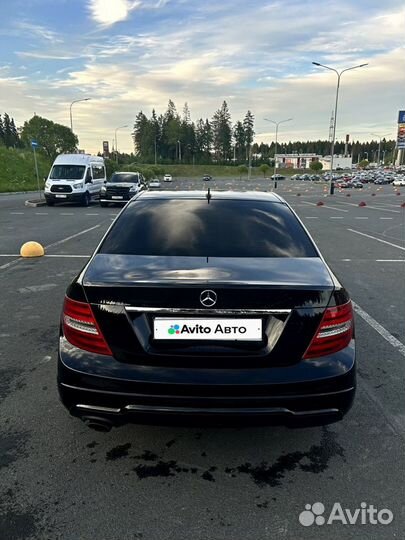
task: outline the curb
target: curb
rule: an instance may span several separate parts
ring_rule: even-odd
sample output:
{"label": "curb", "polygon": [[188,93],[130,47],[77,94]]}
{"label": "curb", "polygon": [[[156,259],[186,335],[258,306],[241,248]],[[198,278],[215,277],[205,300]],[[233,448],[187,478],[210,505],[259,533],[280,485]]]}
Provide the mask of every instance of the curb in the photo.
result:
{"label": "curb", "polygon": [[46,206],[46,201],[44,200],[26,200],[25,202],[25,206],[30,207],[39,207]]}

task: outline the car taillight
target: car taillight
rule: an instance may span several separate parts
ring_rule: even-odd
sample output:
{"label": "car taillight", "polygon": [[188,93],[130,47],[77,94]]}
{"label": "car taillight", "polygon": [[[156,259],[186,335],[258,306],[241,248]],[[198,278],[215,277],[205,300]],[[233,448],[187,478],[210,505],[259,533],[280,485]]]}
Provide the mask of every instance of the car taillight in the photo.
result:
{"label": "car taillight", "polygon": [[112,355],[111,351],[106,342],[99,328],[95,319],[90,305],[86,303],[75,301],[65,296],[62,318],[63,332],[66,339],[73,345],[81,349],[99,354]]}
{"label": "car taillight", "polygon": [[353,313],[351,300],[343,305],[327,308],[324,314],[320,325],[309,347],[304,355],[304,359],[313,358],[328,355],[339,351],[347,346],[351,341],[353,334]]}

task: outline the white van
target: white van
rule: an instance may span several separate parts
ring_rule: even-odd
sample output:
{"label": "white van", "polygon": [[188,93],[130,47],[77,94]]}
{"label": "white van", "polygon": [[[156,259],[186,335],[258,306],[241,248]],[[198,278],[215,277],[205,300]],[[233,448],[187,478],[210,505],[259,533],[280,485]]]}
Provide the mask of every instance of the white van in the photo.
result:
{"label": "white van", "polygon": [[61,154],[55,159],[45,184],[44,194],[48,206],[52,206],[57,202],[76,202],[88,207],[92,198],[99,198],[101,188],[106,180],[106,173],[104,161],[103,157],[93,156],[86,154]]}

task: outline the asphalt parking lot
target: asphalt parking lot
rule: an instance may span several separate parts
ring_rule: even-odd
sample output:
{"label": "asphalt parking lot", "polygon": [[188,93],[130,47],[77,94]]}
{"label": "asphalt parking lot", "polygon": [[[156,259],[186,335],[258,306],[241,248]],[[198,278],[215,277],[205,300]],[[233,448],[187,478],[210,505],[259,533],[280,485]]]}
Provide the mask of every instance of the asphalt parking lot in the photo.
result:
{"label": "asphalt parking lot", "polygon": [[[404,484],[405,460],[405,330],[405,207],[405,189],[367,184],[362,190],[347,190],[328,197],[323,185],[287,180],[279,183],[277,191],[288,200],[309,230],[330,265],[349,290],[355,303],[358,362],[358,391],[354,407],[342,422],[321,428],[290,430],[280,427],[230,428],[190,428],[146,426],[125,426],[105,434],[89,430],[81,421],[69,417],[58,401],[56,386],[56,357],[60,311],[66,286],[84,264],[120,208],[64,206],[29,208],[23,205],[27,195],[0,195],[0,273],[2,286],[0,320],[0,539],[201,540],[257,540],[275,538],[300,539],[313,538],[372,539],[403,538],[405,525]],[[363,503],[390,510],[395,515],[391,524],[327,524],[304,527],[298,520],[306,505],[321,502],[325,507],[325,517],[336,501],[353,512]],[[183,180],[164,185],[162,189],[197,188],[246,189],[246,181],[224,179],[207,183]],[[21,259],[18,255],[21,244],[28,240],[40,241],[46,248],[46,256],[39,259]],[[269,189],[266,180],[251,180],[250,189]]]}

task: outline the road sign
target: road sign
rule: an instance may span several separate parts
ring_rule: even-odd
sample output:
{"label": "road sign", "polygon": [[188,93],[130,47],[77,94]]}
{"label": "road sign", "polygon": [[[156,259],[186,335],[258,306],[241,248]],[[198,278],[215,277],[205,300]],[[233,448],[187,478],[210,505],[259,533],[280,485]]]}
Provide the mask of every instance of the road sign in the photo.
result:
{"label": "road sign", "polygon": [[403,111],[399,111],[398,122],[398,124],[402,124],[405,123],[405,110],[401,110]]}
{"label": "road sign", "polygon": [[40,146],[39,145],[37,141],[33,140],[32,139],[31,144],[32,148],[36,148]]}

